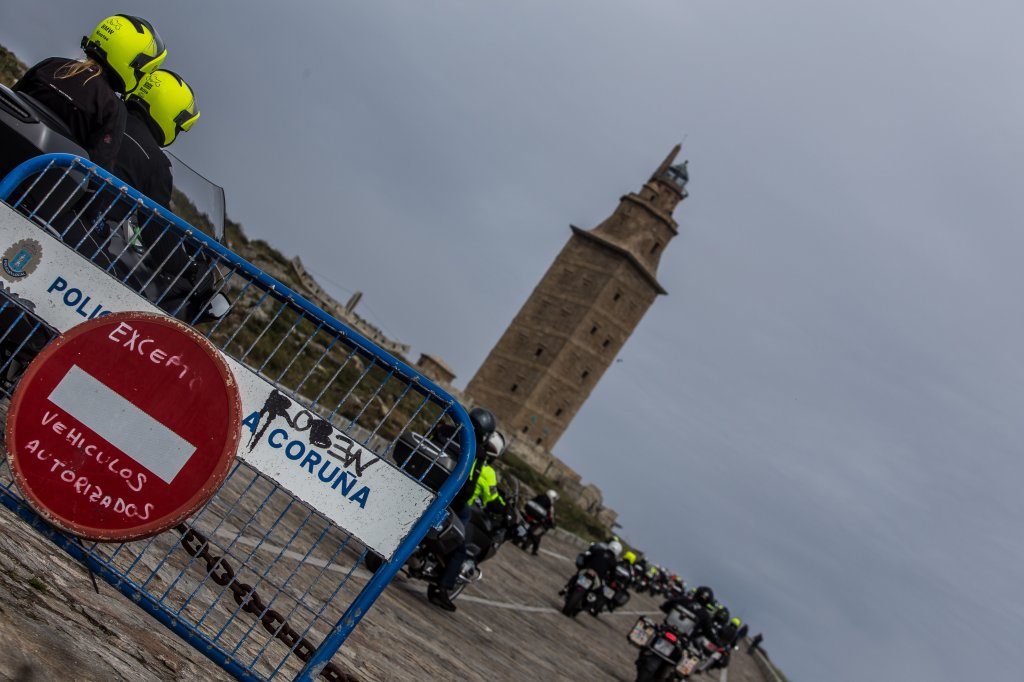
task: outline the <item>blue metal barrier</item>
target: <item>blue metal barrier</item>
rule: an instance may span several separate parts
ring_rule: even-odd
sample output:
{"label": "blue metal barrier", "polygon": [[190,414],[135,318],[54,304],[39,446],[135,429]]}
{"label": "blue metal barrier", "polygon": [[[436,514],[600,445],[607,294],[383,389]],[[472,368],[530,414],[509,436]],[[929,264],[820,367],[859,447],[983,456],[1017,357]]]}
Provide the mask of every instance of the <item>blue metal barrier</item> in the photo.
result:
{"label": "blue metal barrier", "polygon": [[[97,266],[123,285],[130,309],[158,308],[193,325],[226,356],[265,381],[306,412],[310,435],[315,421],[343,433],[391,466],[419,481],[443,476],[434,498],[376,572],[365,570],[370,547],[307,500],[296,496],[250,462],[238,460],[221,488],[199,513],[175,530],[133,543],[84,543],[46,524],[20,496],[6,461],[0,468],[0,501],[238,679],[349,679],[332,658],[429,529],[443,519],[447,505],[468,476],[474,455],[472,428],[464,407],[430,380],[207,235],[91,163],[75,156],[54,154],[26,161],[0,182],[0,197],[13,211],[0,207],[0,238],[8,239],[4,226],[31,221],[39,231],[93,263],[80,262],[92,274]],[[26,362],[67,324],[67,316],[93,317],[112,311],[94,299],[86,306],[82,292],[70,298],[71,284],[53,279],[51,307],[66,317],[47,319],[39,306],[7,287],[0,291],[0,390],[9,397]],[[421,449],[415,432],[457,453],[453,465]],[[208,303],[219,295],[229,307],[215,316]]]}

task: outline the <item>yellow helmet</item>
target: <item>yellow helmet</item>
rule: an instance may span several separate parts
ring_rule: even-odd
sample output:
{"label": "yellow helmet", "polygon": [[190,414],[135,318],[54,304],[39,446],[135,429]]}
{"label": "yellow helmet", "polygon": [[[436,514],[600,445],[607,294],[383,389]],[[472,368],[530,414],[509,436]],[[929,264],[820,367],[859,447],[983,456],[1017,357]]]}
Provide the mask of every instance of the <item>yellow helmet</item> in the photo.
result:
{"label": "yellow helmet", "polygon": [[631,565],[635,563],[636,559],[635,553],[631,551],[627,551],[623,554],[623,558],[631,564]]}
{"label": "yellow helmet", "polygon": [[188,131],[200,115],[192,89],[180,76],[169,70],[159,69],[144,77],[139,87],[125,98],[126,105],[145,114],[151,130],[161,146],[169,146],[175,139],[179,132]]}
{"label": "yellow helmet", "polygon": [[150,22],[135,16],[120,14],[105,18],[89,36],[82,37],[82,47],[87,55],[105,65],[120,81],[122,93],[126,94],[135,90],[143,76],[156,70],[166,57],[167,52],[163,42]]}

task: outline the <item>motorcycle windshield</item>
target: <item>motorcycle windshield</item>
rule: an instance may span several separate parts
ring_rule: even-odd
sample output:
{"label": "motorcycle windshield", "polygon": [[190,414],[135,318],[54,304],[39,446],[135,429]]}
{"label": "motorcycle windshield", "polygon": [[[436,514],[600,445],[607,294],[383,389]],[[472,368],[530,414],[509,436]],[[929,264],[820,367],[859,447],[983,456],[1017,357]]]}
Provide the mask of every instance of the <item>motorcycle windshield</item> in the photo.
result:
{"label": "motorcycle windshield", "polygon": [[174,188],[174,194],[172,198],[172,206],[174,213],[199,230],[218,241],[222,241],[224,231],[226,208],[224,190],[197,172],[173,154],[165,150],[165,154],[171,162]]}

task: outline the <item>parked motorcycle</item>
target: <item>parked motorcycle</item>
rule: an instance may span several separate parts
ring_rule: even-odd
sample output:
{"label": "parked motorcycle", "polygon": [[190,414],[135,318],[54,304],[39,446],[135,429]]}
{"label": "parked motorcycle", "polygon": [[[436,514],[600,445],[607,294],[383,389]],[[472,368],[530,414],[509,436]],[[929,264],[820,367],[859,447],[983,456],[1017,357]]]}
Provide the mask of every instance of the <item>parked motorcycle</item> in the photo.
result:
{"label": "parked motorcycle", "polygon": [[692,648],[696,644],[692,640],[697,626],[698,618],[692,613],[682,606],[678,606],[667,614],[663,622],[659,624],[645,616],[638,620],[627,637],[630,643],[641,649],[635,663],[637,671],[636,682],[648,682],[685,679],[697,671],[701,660],[700,653]]}
{"label": "parked motorcycle", "polygon": [[547,510],[533,500],[529,500],[524,506],[521,517],[514,530],[512,540],[514,544],[525,550],[534,545],[534,539],[541,537],[550,529]]}
{"label": "parked motorcycle", "polygon": [[603,586],[600,578],[595,570],[587,568],[581,570],[574,576],[565,592],[562,613],[573,618],[586,608],[590,610],[591,605],[596,602]]}
{"label": "parked motorcycle", "polygon": [[632,582],[633,574],[629,564],[620,562],[613,571],[607,582],[606,588],[611,588],[602,591],[601,598],[601,606],[610,613],[627,603],[630,598],[629,588]]}
{"label": "parked motorcycle", "polygon": [[649,591],[649,577],[646,571],[640,573],[634,578],[633,590],[639,594],[643,594]]}

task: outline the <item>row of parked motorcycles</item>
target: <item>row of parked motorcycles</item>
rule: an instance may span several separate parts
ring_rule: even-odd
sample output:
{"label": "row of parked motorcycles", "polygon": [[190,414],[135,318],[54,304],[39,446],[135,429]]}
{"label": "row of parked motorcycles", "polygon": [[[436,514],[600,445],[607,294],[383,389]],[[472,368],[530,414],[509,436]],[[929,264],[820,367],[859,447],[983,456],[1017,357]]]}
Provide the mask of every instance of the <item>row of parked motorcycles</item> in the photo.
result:
{"label": "row of parked motorcycles", "polygon": [[[658,622],[647,616],[641,616],[627,635],[628,641],[639,649],[636,661],[637,682],[672,681],[684,680],[695,674],[727,664],[731,650],[708,638],[698,626],[699,618],[685,606],[677,604],[667,612],[663,622]],[[570,580],[564,592],[563,614],[573,618],[585,610],[594,617],[605,611],[612,612],[629,601],[630,591],[646,591],[655,596],[663,595],[671,604],[685,592],[683,581],[676,579],[657,581],[653,590],[650,578],[659,576],[659,571],[648,571],[633,567],[626,561],[619,560],[603,580],[597,570],[582,566],[578,558],[578,571]]]}
{"label": "row of parked motorcycles", "polygon": [[634,590],[639,594],[649,593],[652,596],[668,596],[676,582],[670,574],[662,569],[659,569],[653,572],[644,572],[635,579]]}
{"label": "row of parked motorcycles", "polygon": [[696,633],[696,616],[681,605],[668,612],[663,622],[659,623],[643,615],[630,630],[627,640],[640,649],[636,663],[637,673],[636,682],[649,682],[667,680],[684,680],[695,674],[713,668],[729,655],[729,650]]}

